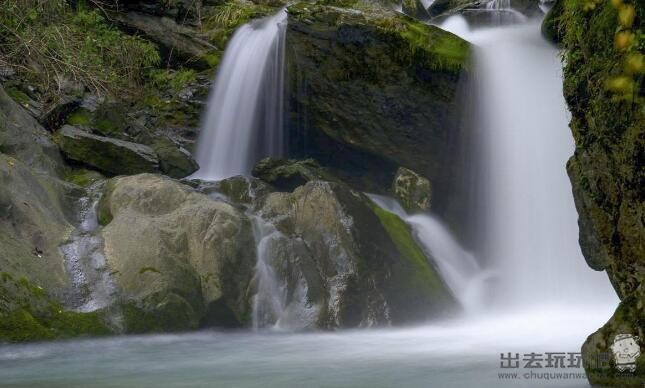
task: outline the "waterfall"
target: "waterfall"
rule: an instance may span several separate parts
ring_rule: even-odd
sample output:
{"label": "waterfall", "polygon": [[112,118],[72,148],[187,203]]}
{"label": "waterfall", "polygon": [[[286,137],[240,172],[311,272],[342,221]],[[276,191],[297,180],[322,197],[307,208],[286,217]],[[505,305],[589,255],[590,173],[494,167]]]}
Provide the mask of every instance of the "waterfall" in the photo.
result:
{"label": "waterfall", "polygon": [[65,260],[65,267],[69,277],[71,285],[65,294],[65,303],[67,307],[76,311],[85,312],[93,311],[109,306],[117,289],[111,278],[103,250],[103,239],[98,233],[99,226],[97,216],[97,205],[105,182],[101,181],[92,185],[88,190],[88,195],[79,199],[78,204],[80,218],[79,223],[68,239],[60,248]]}
{"label": "waterfall", "polygon": [[251,22],[242,26],[236,31],[227,47],[215,79],[214,90],[209,98],[197,147],[196,158],[200,168],[193,177],[209,180],[217,180],[236,175],[249,173],[256,161],[265,156],[280,156],[283,151],[283,122],[284,100],[283,90],[284,76],[284,48],[286,17],[286,11],[282,10],[274,16]]}
{"label": "waterfall", "polygon": [[279,327],[279,321],[285,311],[286,299],[286,285],[280,284],[275,273],[270,261],[270,254],[273,242],[280,237],[280,232],[276,230],[275,226],[258,216],[251,216],[254,228],[254,232],[256,239],[257,259],[254,282],[256,286],[256,292],[252,300],[252,323],[255,330],[273,325]]}
{"label": "waterfall", "polygon": [[542,303],[591,303],[615,303],[616,297],[604,272],[595,272],[588,268],[578,245],[577,215],[565,166],[575,147],[567,124],[569,118],[562,92],[561,65],[556,48],[541,38],[539,21],[490,29],[469,30],[459,15],[445,21],[445,27],[474,43],[474,91],[477,104],[472,113],[470,133],[478,138],[478,149],[473,152],[478,160],[473,161],[477,178],[473,183],[477,199],[471,222],[476,222],[478,234],[475,254],[484,267],[496,274],[495,281],[489,283],[487,305],[515,308]]}

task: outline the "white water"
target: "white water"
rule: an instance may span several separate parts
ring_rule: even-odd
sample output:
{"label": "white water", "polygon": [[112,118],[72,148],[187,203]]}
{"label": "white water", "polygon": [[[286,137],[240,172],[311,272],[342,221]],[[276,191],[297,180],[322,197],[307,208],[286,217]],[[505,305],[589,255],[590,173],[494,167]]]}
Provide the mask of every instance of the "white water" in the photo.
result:
{"label": "white water", "polygon": [[[573,152],[574,146],[568,125],[568,114],[562,93],[561,64],[555,47],[543,40],[539,32],[539,21],[524,24],[472,32],[468,30],[454,31],[476,44],[475,54],[476,106],[474,131],[479,132],[481,160],[476,162],[479,179],[478,192],[478,216],[484,220],[480,235],[479,259],[500,275],[491,291],[492,299],[487,302],[513,308],[531,303],[548,303],[611,305],[616,302],[616,296],[604,272],[594,272],[587,267],[578,244],[577,216],[565,167],[566,161]],[[448,19],[447,24],[452,28],[463,28],[463,23]]]}
{"label": "white water", "polygon": [[71,288],[66,292],[65,299],[66,307],[81,312],[90,312],[106,307],[112,302],[116,288],[110,276],[106,258],[103,252],[103,239],[97,232],[99,227],[96,210],[99,198],[98,194],[102,189],[103,182],[98,182],[88,189],[88,195],[79,199],[79,207],[80,223],[70,236],[67,242],[60,247],[65,259],[65,267],[70,278]]}
{"label": "white water", "polygon": [[254,330],[270,326],[279,327],[279,323],[285,311],[286,301],[286,285],[280,284],[275,273],[270,261],[270,250],[273,248],[272,243],[281,236],[280,232],[270,223],[257,216],[252,216],[254,228],[254,233],[256,237],[257,260],[254,283],[256,284],[256,292],[252,301],[252,322]]}
{"label": "white water", "polygon": [[208,180],[218,180],[235,175],[248,174],[251,170],[254,163],[265,156],[280,156],[283,151],[283,137],[282,133],[284,102],[283,89],[284,73],[284,44],[286,12],[283,10],[274,16],[243,25],[235,33],[227,47],[215,80],[214,90],[209,99],[196,154],[196,158],[200,168],[192,177]]}

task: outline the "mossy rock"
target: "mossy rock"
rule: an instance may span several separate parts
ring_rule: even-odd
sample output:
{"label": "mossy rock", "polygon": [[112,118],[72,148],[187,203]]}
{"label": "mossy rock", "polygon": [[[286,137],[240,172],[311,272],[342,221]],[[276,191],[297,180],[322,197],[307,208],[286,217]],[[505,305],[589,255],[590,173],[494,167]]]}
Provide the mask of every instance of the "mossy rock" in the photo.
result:
{"label": "mossy rock", "polygon": [[156,153],[159,159],[160,167],[161,171],[172,178],[180,179],[192,174],[200,168],[188,151],[180,147],[166,137],[162,137],[155,140],[151,146]]}
{"label": "mossy rock", "polygon": [[67,311],[56,301],[49,298],[43,289],[24,278],[14,279],[9,273],[4,272],[0,274],[0,298],[4,301],[0,302],[0,341],[17,342],[39,341],[82,336],[101,336],[115,333],[107,324],[107,318],[104,311],[100,311],[84,313]]}
{"label": "mossy rock", "polygon": [[159,161],[156,153],[150,147],[143,145],[91,134],[72,126],[66,125],[55,134],[54,139],[67,159],[96,168],[101,171],[111,174],[133,174],[145,172],[154,172],[159,171]]}
{"label": "mossy rock", "polygon": [[553,4],[551,8],[547,13],[542,22],[541,29],[542,35],[548,40],[552,42],[557,44],[562,41],[564,31],[561,28],[560,23],[560,19],[564,12],[564,0],[556,0]]}
{"label": "mossy rock", "polygon": [[288,191],[292,191],[296,188],[310,181],[317,180],[333,180],[332,175],[323,168],[314,159],[298,160],[277,159],[268,157],[258,162],[254,168],[252,174],[280,190]]}
{"label": "mossy rock", "polygon": [[[302,2],[288,7],[289,18],[286,35],[286,46],[289,99],[289,157],[299,159],[313,158],[336,174],[351,177],[357,182],[366,181],[378,182],[381,192],[387,191],[398,166],[413,166],[420,175],[430,179],[435,184],[438,203],[445,199],[457,165],[451,162],[462,134],[458,125],[462,107],[457,98],[459,86],[468,76],[470,67],[470,44],[457,36],[399,13],[380,8],[348,9]],[[371,191],[379,188],[362,187]]]}

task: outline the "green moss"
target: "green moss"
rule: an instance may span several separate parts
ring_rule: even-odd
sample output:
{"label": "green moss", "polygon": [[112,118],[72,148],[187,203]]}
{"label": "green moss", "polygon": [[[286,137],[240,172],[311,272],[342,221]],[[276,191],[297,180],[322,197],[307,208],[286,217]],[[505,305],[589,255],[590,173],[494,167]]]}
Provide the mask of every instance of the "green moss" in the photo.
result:
{"label": "green moss", "polygon": [[112,179],[108,181],[103,190],[103,193],[97,207],[97,215],[98,221],[100,225],[104,226],[108,224],[112,221],[113,217],[110,206],[110,199],[116,185],[116,179]]}
{"label": "green moss", "polygon": [[132,302],[121,305],[121,312],[126,329],[127,332],[133,334],[151,332],[161,332],[163,329],[159,321],[155,315],[140,308],[133,303]]}
{"label": "green moss", "polygon": [[86,187],[99,180],[105,178],[100,173],[95,171],[83,169],[71,169],[65,175],[64,179],[69,182],[82,187]]}
{"label": "green moss", "polygon": [[401,258],[407,261],[413,269],[414,273],[413,281],[416,287],[422,288],[427,287],[437,294],[441,294],[445,292],[445,286],[436,271],[430,265],[423,251],[419,247],[413,237],[407,224],[396,215],[379,207],[374,207],[373,210],[376,215],[401,254]]}
{"label": "green moss", "polygon": [[210,67],[215,68],[219,65],[223,53],[220,51],[216,51],[206,54],[203,58],[203,59]]}
{"label": "green moss", "polygon": [[30,100],[29,96],[20,90],[16,88],[10,87],[12,88],[6,88],[5,90],[9,96],[17,102],[22,105],[28,104]]}
{"label": "green moss", "polygon": [[425,24],[405,16],[397,16],[402,19],[402,24],[396,28],[400,34],[408,43],[414,54],[427,54],[423,56],[431,69],[439,70],[460,71],[468,66],[470,49],[468,42],[450,33],[440,30],[436,27]]}
{"label": "green moss", "polygon": [[92,123],[92,113],[87,110],[83,108],[80,108],[71,113],[67,118],[67,123],[71,125],[78,126],[90,126]]}
{"label": "green moss", "polygon": [[141,275],[146,273],[147,272],[151,272],[159,274],[162,273],[154,267],[148,266],[150,267],[143,267],[137,272]]}
{"label": "green moss", "polygon": [[13,311],[5,315],[0,317],[0,341],[3,340],[11,342],[26,342],[42,340],[55,339],[55,334],[38,321],[26,310],[21,308]]}
{"label": "green moss", "polygon": [[12,276],[3,272],[0,278],[4,282],[0,287],[0,341],[19,342],[35,341],[82,336],[98,336],[111,334],[112,330],[105,324],[103,312],[95,312],[85,313],[65,311],[59,303],[49,298],[43,289],[26,278],[22,277],[14,281]]}
{"label": "green moss", "polygon": [[196,74],[195,70],[182,68],[178,70],[166,69],[158,69],[154,70],[150,73],[150,77],[152,85],[161,90],[165,90],[180,91],[186,87],[190,83],[196,81]]}

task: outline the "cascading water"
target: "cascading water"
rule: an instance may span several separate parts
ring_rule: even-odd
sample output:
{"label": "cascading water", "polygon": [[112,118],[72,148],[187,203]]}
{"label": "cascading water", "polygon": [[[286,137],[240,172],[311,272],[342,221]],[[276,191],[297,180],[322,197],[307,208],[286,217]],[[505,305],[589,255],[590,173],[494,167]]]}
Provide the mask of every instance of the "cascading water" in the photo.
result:
{"label": "cascading water", "polygon": [[85,312],[94,311],[105,307],[110,304],[116,289],[110,276],[103,250],[103,240],[97,232],[99,226],[96,209],[104,182],[97,182],[88,189],[88,195],[79,199],[80,223],[72,233],[68,241],[60,247],[65,259],[65,266],[71,281],[71,286],[65,297],[67,307],[76,311]]}
{"label": "cascading water", "polygon": [[216,76],[214,90],[209,99],[196,154],[196,159],[201,168],[193,177],[209,180],[217,180],[235,175],[249,173],[254,163],[263,156],[280,156],[283,151],[283,138],[282,134],[284,102],[283,90],[284,74],[284,45],[286,13],[283,9],[276,15],[244,25],[237,30],[228,45]]}
{"label": "cascading water", "polygon": [[254,281],[256,285],[256,292],[252,300],[252,323],[255,330],[266,327],[271,326],[279,327],[279,320],[283,315],[286,303],[286,286],[279,283],[269,260],[273,241],[280,236],[280,232],[270,223],[257,216],[252,216],[254,228],[254,233],[256,237],[257,261]]}
{"label": "cascading water", "polygon": [[473,132],[479,132],[481,160],[476,161],[478,179],[477,194],[480,199],[475,216],[481,218],[477,256],[501,276],[496,281],[489,304],[501,304],[515,308],[535,303],[574,303],[615,301],[614,293],[604,273],[593,272],[587,268],[577,243],[577,218],[565,165],[574,148],[567,124],[568,116],[562,95],[561,66],[556,50],[539,35],[539,23],[531,22],[518,26],[510,26],[471,32],[460,21],[448,20],[446,26],[463,29],[453,31],[474,43],[476,106]]}
{"label": "cascading water", "polygon": [[473,254],[462,248],[453,236],[449,229],[435,216],[424,214],[409,214],[393,199],[387,197],[371,194],[367,195],[380,207],[398,215],[412,228],[417,240],[432,259],[443,279],[448,287],[467,312],[475,312],[482,309],[482,297],[485,283],[494,275],[489,271],[483,271]]}

